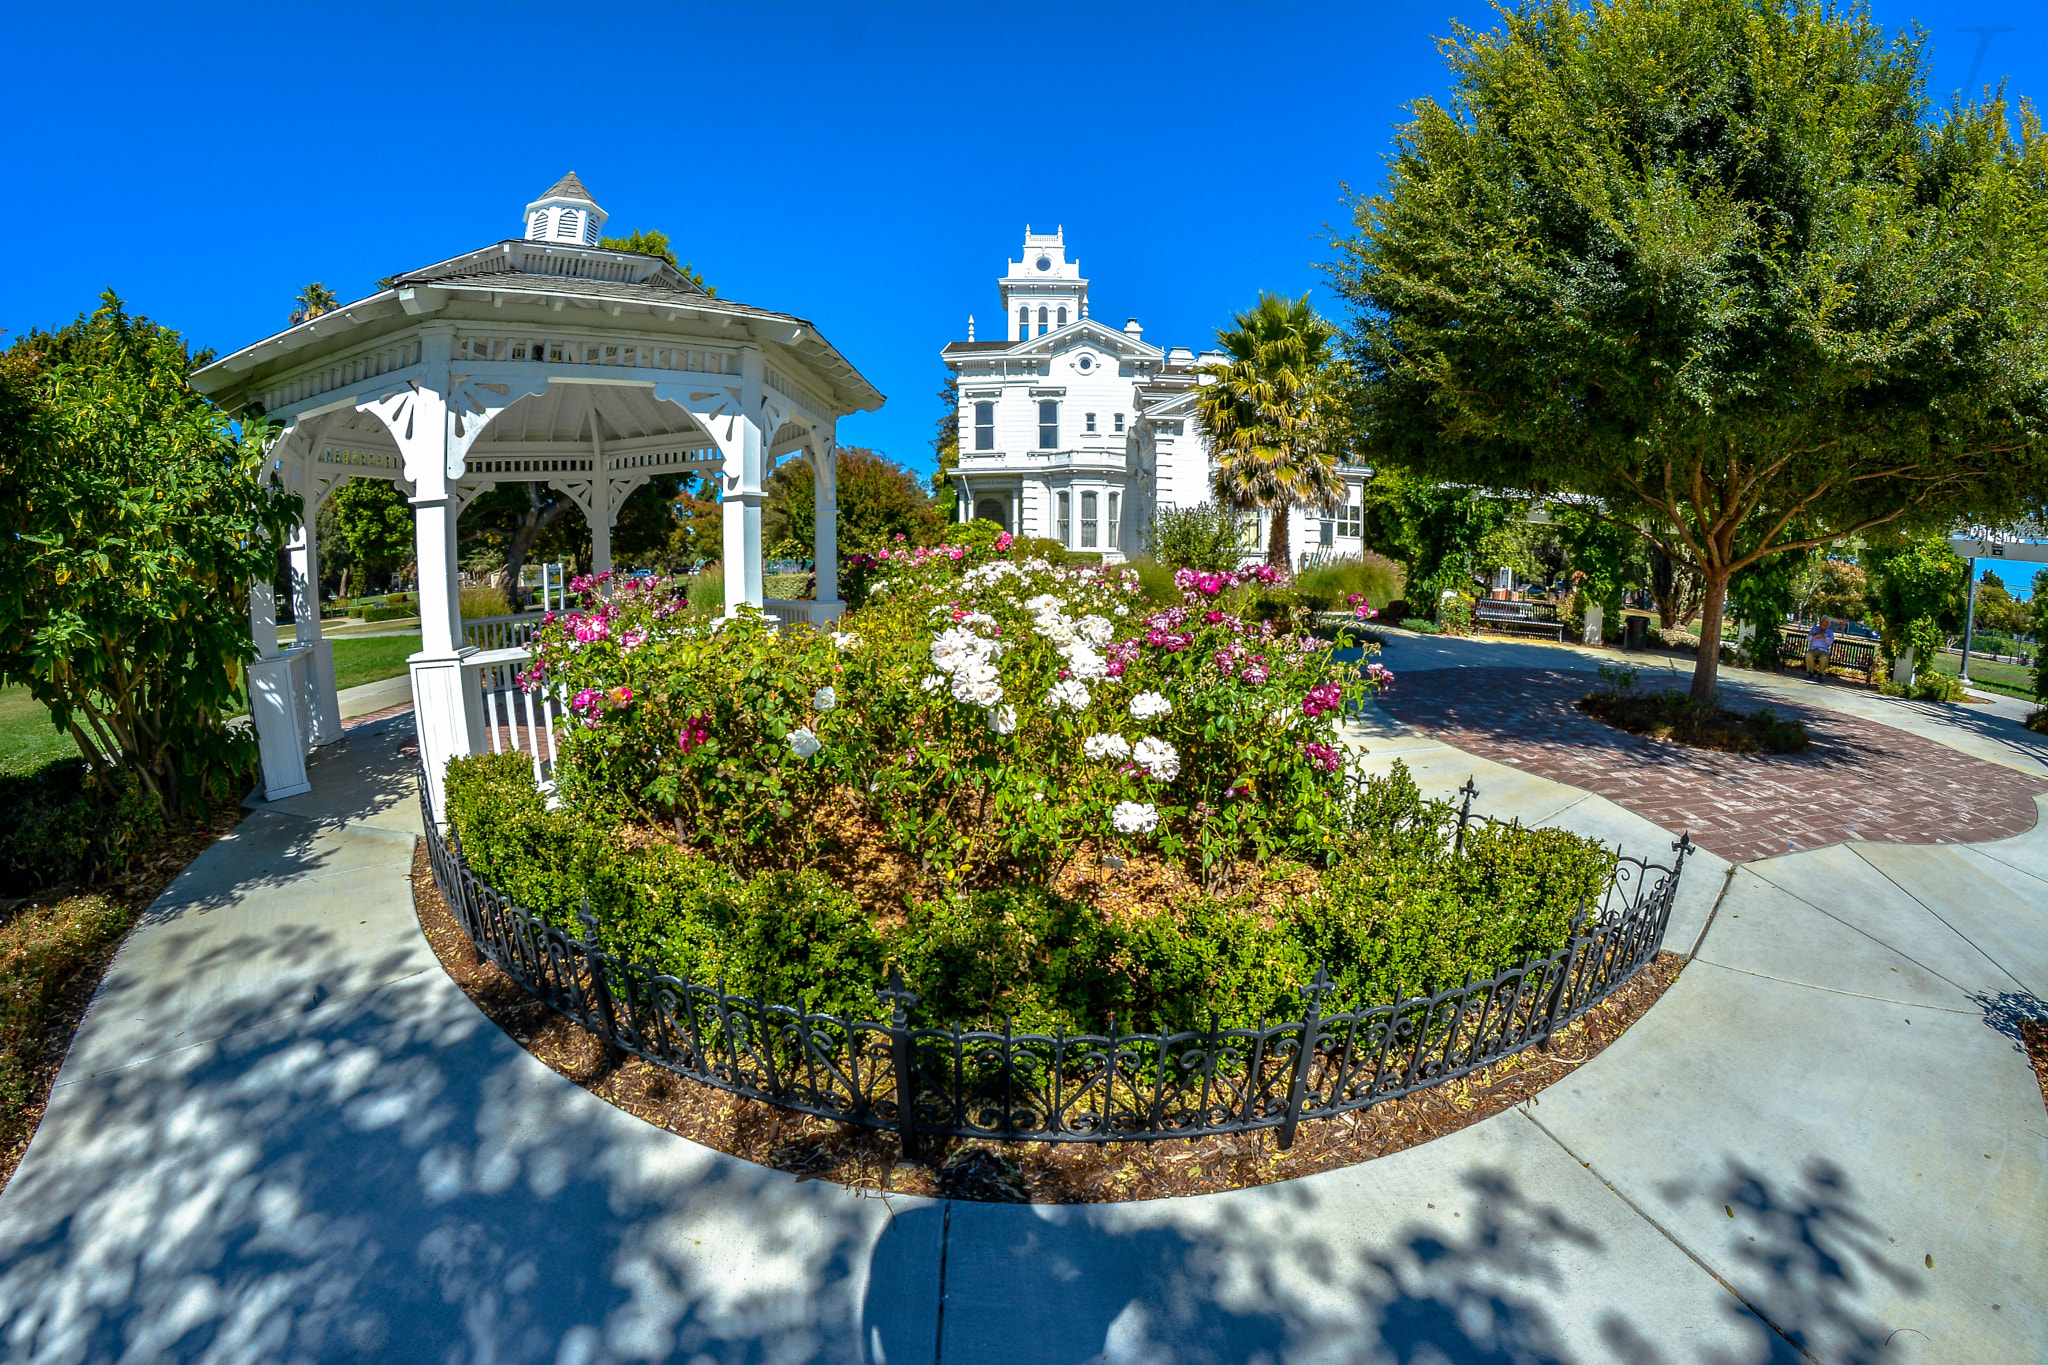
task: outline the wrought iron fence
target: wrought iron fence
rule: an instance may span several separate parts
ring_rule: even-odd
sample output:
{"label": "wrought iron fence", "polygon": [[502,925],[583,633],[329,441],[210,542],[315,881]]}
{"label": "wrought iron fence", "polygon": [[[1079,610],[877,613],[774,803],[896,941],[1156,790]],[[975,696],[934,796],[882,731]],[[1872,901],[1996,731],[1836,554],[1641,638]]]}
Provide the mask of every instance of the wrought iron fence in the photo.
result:
{"label": "wrought iron fence", "polygon": [[[444,838],[424,802],[426,836],[437,885],[479,953],[534,995],[610,1044],[686,1077],[793,1111],[898,1133],[906,1156],[926,1137],[1085,1142],[1142,1141],[1276,1129],[1279,1148],[1289,1148],[1299,1123],[1363,1109],[1474,1072],[1548,1039],[1629,981],[1660,949],[1690,842],[1681,835],[1671,867],[1622,856],[1598,904],[1580,906],[1563,947],[1478,981],[1352,1012],[1322,1012],[1332,985],[1322,968],[1302,992],[1306,1007],[1300,1020],[1171,1033],[1043,1034],[916,1025],[910,1015],[920,997],[894,971],[878,995],[886,1020],[854,1020],[729,993],[717,986],[658,974],[606,950],[586,903],[577,937],[510,902],[467,867],[455,835]],[[1461,850],[1475,788],[1468,782],[1456,842]]]}

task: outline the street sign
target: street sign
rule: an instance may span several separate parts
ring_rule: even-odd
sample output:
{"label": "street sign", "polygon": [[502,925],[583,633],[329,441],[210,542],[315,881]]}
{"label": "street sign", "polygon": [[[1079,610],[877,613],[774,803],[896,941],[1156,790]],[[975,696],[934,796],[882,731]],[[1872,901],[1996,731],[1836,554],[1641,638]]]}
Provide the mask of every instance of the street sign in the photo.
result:
{"label": "street sign", "polygon": [[1950,537],[1949,544],[1958,557],[2042,563],[2048,563],[2048,542],[2019,541]]}

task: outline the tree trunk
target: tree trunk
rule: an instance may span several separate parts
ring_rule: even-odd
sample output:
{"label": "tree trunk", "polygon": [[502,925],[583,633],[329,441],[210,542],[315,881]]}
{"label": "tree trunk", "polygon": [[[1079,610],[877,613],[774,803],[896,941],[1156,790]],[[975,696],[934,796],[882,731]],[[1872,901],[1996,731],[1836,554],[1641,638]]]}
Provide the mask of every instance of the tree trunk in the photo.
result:
{"label": "tree trunk", "polygon": [[1284,569],[1291,568],[1290,557],[1290,506],[1283,502],[1273,510],[1266,560],[1268,566]]}
{"label": "tree trunk", "polygon": [[541,534],[575,504],[565,495],[553,504],[544,506],[541,501],[542,483],[528,482],[526,487],[530,503],[507,546],[506,563],[508,604],[514,612],[523,609],[523,590],[520,585],[520,573],[528,553]]}
{"label": "tree trunk", "polygon": [[1706,572],[1700,617],[1700,643],[1690,697],[1697,704],[1713,704],[1717,699],[1719,654],[1729,575],[1724,571],[1718,574]]}

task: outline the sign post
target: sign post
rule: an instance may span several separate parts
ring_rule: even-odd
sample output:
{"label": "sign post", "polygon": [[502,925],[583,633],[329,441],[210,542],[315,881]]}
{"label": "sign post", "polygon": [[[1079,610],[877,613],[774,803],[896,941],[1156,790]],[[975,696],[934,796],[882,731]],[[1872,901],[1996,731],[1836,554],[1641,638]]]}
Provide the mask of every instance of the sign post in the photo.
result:
{"label": "sign post", "polygon": [[1969,562],[1969,595],[1958,680],[1966,684],[1970,682],[1969,667],[1975,608],[1979,584],[1977,562],[1981,558],[2040,563],[2048,563],[2048,539],[2006,539],[1993,531],[1981,536],[1951,536],[1949,542],[1952,551]]}

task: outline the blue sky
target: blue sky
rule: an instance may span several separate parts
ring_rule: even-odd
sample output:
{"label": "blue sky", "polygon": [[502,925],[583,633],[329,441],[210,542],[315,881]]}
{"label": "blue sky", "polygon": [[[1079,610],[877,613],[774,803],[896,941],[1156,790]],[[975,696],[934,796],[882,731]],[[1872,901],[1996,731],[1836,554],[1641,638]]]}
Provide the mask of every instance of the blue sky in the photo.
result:
{"label": "blue sky", "polygon": [[[841,437],[925,469],[943,372],[936,355],[974,313],[985,330],[1001,326],[993,283],[1025,231],[1063,225],[1102,319],[1140,318],[1151,342],[1199,346],[1262,289],[1319,292],[1326,224],[1345,224],[1342,185],[1373,189],[1405,104],[1445,88],[1435,41],[1457,20],[1490,24],[1484,3],[1007,6],[755,5],[34,5],[1,1],[0,84],[12,106],[0,142],[9,209],[1,218],[0,329],[65,323],[111,284],[133,307],[225,352],[282,328],[295,290],[314,278],[357,298],[379,277],[519,233],[521,207],[572,168],[611,214],[610,230],[658,227],[730,298],[808,316],[890,399],[884,410],[842,422]],[[1875,7],[1887,25],[1920,22],[1931,35],[1935,94],[2009,76],[2014,91],[2048,93],[2048,5],[1959,0]]]}

